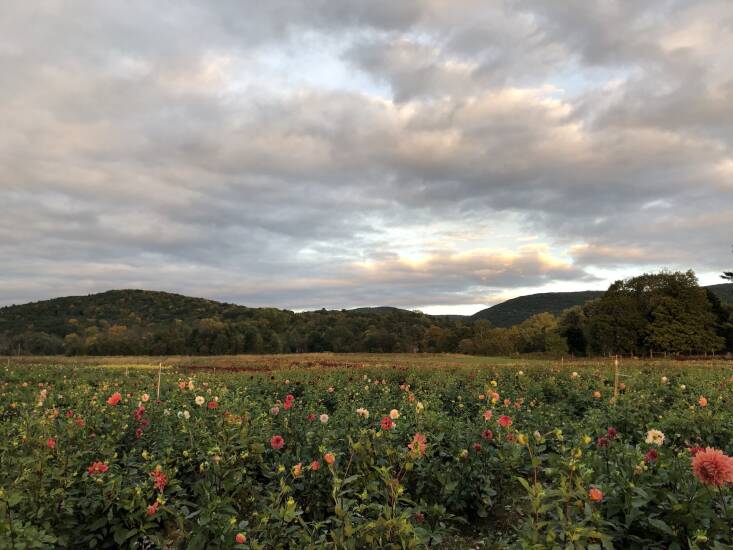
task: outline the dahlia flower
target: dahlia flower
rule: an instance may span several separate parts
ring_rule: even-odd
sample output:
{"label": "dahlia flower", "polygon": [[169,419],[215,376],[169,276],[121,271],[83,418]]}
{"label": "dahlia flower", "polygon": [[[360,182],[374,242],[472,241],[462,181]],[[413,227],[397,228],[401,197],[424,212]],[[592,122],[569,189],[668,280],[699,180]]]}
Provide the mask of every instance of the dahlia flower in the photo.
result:
{"label": "dahlia flower", "polygon": [[733,457],[729,457],[719,450],[708,447],[703,450],[698,451],[692,459],[692,465],[693,473],[700,482],[706,485],[711,485],[719,487],[728,484],[733,484]]}
{"label": "dahlia flower", "polygon": [[665,439],[664,433],[659,430],[653,429],[648,431],[646,436],[646,440],[645,440],[647,444],[652,444],[660,446],[664,443]]}

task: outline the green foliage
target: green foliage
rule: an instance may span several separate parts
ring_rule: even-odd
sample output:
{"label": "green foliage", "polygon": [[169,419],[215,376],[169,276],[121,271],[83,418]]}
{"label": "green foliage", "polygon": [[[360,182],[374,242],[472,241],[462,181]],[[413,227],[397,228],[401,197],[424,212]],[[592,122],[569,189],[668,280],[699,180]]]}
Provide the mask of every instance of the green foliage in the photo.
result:
{"label": "green foliage", "polygon": [[[496,327],[508,328],[524,321],[530,317],[539,313],[549,312],[557,316],[567,309],[584,306],[587,302],[602,297],[605,291],[577,291],[573,292],[541,293],[514,298],[480,311],[471,317],[475,320],[486,320]],[[733,304],[733,285],[724,283],[705,287],[722,301],[729,304]]]}
{"label": "green foliage", "polygon": [[[636,362],[622,366],[624,387],[613,397],[613,373],[609,364],[525,362],[521,368],[486,364],[458,367],[449,357],[431,367],[414,367],[397,356],[390,365],[342,368],[336,364],[253,373],[162,371],[161,400],[155,401],[158,370],[58,366],[4,367],[0,373],[0,548],[72,547],[77,548],[418,548],[443,545],[465,546],[456,540],[480,538],[505,548],[730,548],[733,499],[730,487],[706,488],[692,474],[689,446],[709,446],[733,453],[732,369],[726,363],[694,364],[684,369],[669,364]],[[646,443],[646,431],[658,428],[667,435],[661,446]],[[396,426],[385,429],[380,423],[394,408]],[[270,444],[274,434],[285,439],[281,449]],[[239,532],[247,537],[242,545],[234,539]],[[512,419],[511,426],[499,422],[503,415]],[[416,445],[416,434],[423,436],[423,446]],[[107,402],[118,391],[118,404]],[[658,454],[645,461],[651,448]]]}
{"label": "green foliage", "polygon": [[577,306],[582,306],[587,302],[602,296],[605,291],[579,291],[573,292],[541,293],[514,298],[480,311],[473,315],[473,319],[480,319],[488,321],[494,326],[506,328],[519,324],[536,314],[545,313],[551,313],[558,316],[565,310]]}
{"label": "green foliage", "polygon": [[472,332],[467,323],[459,319],[429,315],[393,308],[381,308],[374,310],[294,312],[269,308],[252,308],[160,292],[124,290],[86,296],[62,298],[0,309],[0,354],[71,355],[210,355],[249,353],[319,352],[324,351],[349,352],[373,352],[456,351],[460,338]]}
{"label": "green foliage", "polygon": [[580,356],[585,355],[588,350],[588,339],[586,334],[586,330],[588,319],[582,306],[575,306],[563,311],[558,321],[558,333],[565,339],[568,349],[571,354]]}
{"label": "green foliage", "polygon": [[[511,319],[517,313],[517,323],[510,327],[493,325],[479,314],[473,317],[435,316],[389,307],[334,311],[323,310],[299,313],[271,308],[252,308],[159,292],[124,290],[79,297],[68,297],[0,309],[0,355],[212,355],[298,353],[331,351],[341,353],[377,353],[454,352],[490,356],[536,353],[554,356],[573,354],[644,353],[650,350],[677,353],[688,353],[733,350],[732,307],[719,298],[730,285],[716,285],[708,290],[700,289],[692,274],[663,273],[617,282],[597,300],[565,310],[558,319],[553,313],[562,305],[576,303],[596,293],[553,293],[520,298],[495,306]],[[510,309],[511,304],[531,304],[528,308]]]}
{"label": "green foliage", "polygon": [[588,304],[586,308],[588,342],[592,352],[599,353],[645,354],[656,351],[687,354],[719,351],[725,346],[725,339],[718,335],[719,321],[714,314],[712,305],[705,290],[699,287],[694,273],[690,272],[647,274],[614,283],[601,298]]}
{"label": "green foliage", "polygon": [[556,317],[549,313],[541,313],[531,317],[525,321],[511,329],[514,338],[516,343],[516,348],[520,353],[543,352],[558,354],[567,353],[567,346],[566,342],[558,333],[558,321]]}

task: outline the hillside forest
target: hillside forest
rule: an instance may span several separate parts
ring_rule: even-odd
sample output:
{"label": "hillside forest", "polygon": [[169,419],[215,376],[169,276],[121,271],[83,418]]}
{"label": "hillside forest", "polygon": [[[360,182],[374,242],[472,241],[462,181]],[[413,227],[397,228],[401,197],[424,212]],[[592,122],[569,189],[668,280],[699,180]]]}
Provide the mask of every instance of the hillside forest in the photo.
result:
{"label": "hillside forest", "polygon": [[701,287],[693,271],[646,274],[613,283],[605,292],[590,293],[594,298],[561,310],[549,303],[546,311],[526,317],[516,311],[511,312],[516,323],[506,327],[486,320],[482,311],[472,317],[430,315],[390,307],[296,312],[271,308],[254,308],[161,292],[134,290],[117,290],[86,296],[68,297],[0,308],[0,354],[69,355],[203,355],[323,352],[452,352],[481,355],[544,354],[586,356],[617,354],[644,356],[659,354],[703,354],[733,352],[733,306],[708,288]]}

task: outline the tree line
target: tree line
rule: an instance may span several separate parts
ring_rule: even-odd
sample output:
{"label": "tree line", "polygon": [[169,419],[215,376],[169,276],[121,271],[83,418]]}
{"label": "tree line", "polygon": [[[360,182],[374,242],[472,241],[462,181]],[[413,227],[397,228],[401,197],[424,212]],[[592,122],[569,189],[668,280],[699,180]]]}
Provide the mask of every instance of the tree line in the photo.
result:
{"label": "tree line", "polygon": [[389,307],[372,310],[323,310],[299,313],[271,308],[251,308],[164,293],[140,291],[114,291],[85,297],[65,298],[0,309],[0,354],[77,355],[213,355],[251,353],[352,352],[453,352],[482,355],[506,355],[530,353],[587,355],[628,354],[643,356],[657,353],[690,354],[733,352],[733,308],[699,285],[693,271],[647,274],[613,283],[600,298],[565,310],[559,316],[543,312],[509,328],[494,327],[487,321],[455,316],[433,316]]}

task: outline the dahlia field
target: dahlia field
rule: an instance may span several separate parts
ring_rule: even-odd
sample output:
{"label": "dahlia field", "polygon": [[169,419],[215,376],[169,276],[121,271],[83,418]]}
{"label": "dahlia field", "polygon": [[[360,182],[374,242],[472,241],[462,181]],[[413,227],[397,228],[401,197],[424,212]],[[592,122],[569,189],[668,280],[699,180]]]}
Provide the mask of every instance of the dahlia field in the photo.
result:
{"label": "dahlia field", "polygon": [[181,363],[160,367],[72,364],[7,363],[0,371],[0,548],[419,548],[428,546],[466,548],[731,548],[733,536],[733,364],[723,361],[690,363],[624,360],[616,370],[612,361],[576,362],[464,360],[449,355],[418,362],[398,355],[375,358],[347,356],[291,362],[247,359],[247,370],[190,368]]}

